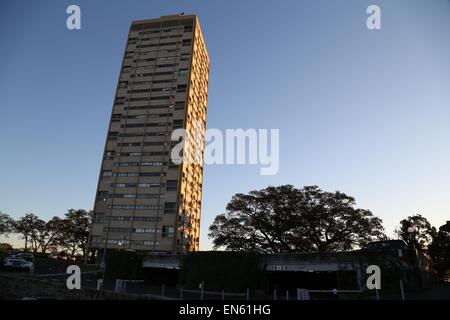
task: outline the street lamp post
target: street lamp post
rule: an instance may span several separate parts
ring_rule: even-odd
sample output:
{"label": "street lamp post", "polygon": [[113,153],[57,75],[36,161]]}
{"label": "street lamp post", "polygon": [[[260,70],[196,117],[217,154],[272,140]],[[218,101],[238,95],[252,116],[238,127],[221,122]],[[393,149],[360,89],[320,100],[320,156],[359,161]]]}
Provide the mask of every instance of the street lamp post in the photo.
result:
{"label": "street lamp post", "polygon": [[[106,270],[106,258],[107,248],[105,245],[105,247],[101,264],[100,265],[101,269],[103,269],[102,275],[101,288],[100,293],[101,291],[101,295],[103,294],[105,278]],[[126,243],[126,237],[124,234],[122,237],[122,240],[119,240],[117,244],[118,244],[119,248],[118,250],[121,250]]]}
{"label": "street lamp post", "polygon": [[414,252],[414,266],[416,270],[418,280],[419,284],[419,288],[422,288],[422,280],[420,268],[419,263],[419,256],[417,246],[416,235],[415,237],[416,228],[412,226],[408,227],[407,231],[409,234],[410,247],[411,245]]}
{"label": "street lamp post", "polygon": [[413,245],[415,249],[415,234],[414,236],[415,228],[412,226],[411,226],[407,228],[407,231],[409,235],[409,241],[410,245]]}
{"label": "street lamp post", "polygon": [[105,276],[106,264],[106,254],[107,250],[106,245],[103,252],[103,255],[102,260],[100,264],[100,269],[102,269],[102,275],[100,289],[100,297],[104,296],[103,295],[104,285]]}

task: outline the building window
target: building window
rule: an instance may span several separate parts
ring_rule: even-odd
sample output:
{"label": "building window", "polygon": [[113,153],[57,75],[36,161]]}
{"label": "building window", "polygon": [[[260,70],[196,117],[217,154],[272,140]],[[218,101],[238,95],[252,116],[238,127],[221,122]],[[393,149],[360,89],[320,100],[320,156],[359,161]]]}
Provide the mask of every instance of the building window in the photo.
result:
{"label": "building window", "polygon": [[114,163],[114,166],[119,167],[124,167],[143,166],[148,166],[157,167],[162,166],[168,164],[165,162],[155,161],[151,161],[149,162],[118,162]]}
{"label": "building window", "polygon": [[98,224],[103,223],[104,218],[104,214],[102,213],[96,213],[94,217],[94,223]]}
{"label": "building window", "polygon": [[162,237],[172,238],[174,235],[174,227],[170,226],[163,226],[162,231]]}
{"label": "building window", "polygon": [[119,122],[121,120],[122,116],[122,114],[113,114],[112,117],[111,121],[114,122]]}
{"label": "building window", "polygon": [[179,165],[172,162],[172,160],[169,160],[169,169],[178,169],[179,167]]}
{"label": "building window", "polygon": [[111,177],[112,175],[112,171],[110,170],[103,170],[102,175],[102,177]]}
{"label": "building window", "polygon": [[183,120],[177,119],[175,120],[173,120],[173,129],[180,128],[184,127],[183,126]]}
{"label": "building window", "polygon": [[114,158],[114,151],[106,151],[105,156],[105,160],[113,160]]}
{"label": "building window", "polygon": [[162,209],[162,205],[110,205],[107,207],[111,209],[124,210],[158,210]]}
{"label": "building window", "polygon": [[[164,176],[167,174],[163,172],[162,173],[156,172],[143,172],[139,173],[135,172],[120,172],[118,173],[114,173],[113,176],[122,177],[138,177],[136,176],[145,177],[151,177],[160,176]],[[110,175],[111,177],[111,174]]]}
{"label": "building window", "polygon": [[143,244],[146,246],[151,246],[156,245],[154,246],[159,246],[159,241],[144,240]]}
{"label": "building window", "polygon": [[143,221],[154,222],[158,222],[162,221],[162,217],[152,217],[146,216],[138,217],[140,216],[135,216],[133,220],[136,221]]}
{"label": "building window", "polygon": [[104,232],[119,233],[128,233],[132,230],[130,228],[118,227],[113,227],[107,228],[109,227],[104,227]]}
{"label": "building window", "polygon": [[177,88],[177,92],[186,92],[186,90],[187,86],[185,85],[178,85]]}
{"label": "building window", "polygon": [[118,132],[116,131],[114,132],[109,132],[108,136],[108,140],[117,140],[118,134]]}
{"label": "building window", "polygon": [[111,183],[111,187],[119,188],[130,187],[134,187],[134,184],[128,184],[130,185],[123,183]]}
{"label": "building window", "polygon": [[106,202],[108,197],[108,191],[100,191],[99,190],[98,195],[97,201]]}
{"label": "building window", "polygon": [[114,194],[109,196],[112,198],[121,198],[132,199],[136,198],[141,199],[162,199],[164,198],[164,194],[136,194],[132,193],[134,194]]}
{"label": "building window", "polygon": [[184,69],[179,69],[179,76],[187,76],[189,71],[187,70],[189,69],[185,69],[183,68]]}
{"label": "building window", "polygon": [[115,103],[118,104],[123,104],[125,102],[125,98],[123,97],[120,97],[116,98],[116,99]]}
{"label": "building window", "polygon": [[176,180],[169,180],[167,181],[167,185],[166,189],[169,190],[177,190],[178,185],[178,181]]}
{"label": "building window", "polygon": [[143,188],[158,187],[163,187],[166,185],[163,183],[139,183],[138,186],[139,188]]}
{"label": "building window", "polygon": [[133,230],[135,231],[133,232],[138,233],[157,233],[157,229],[155,228],[137,228]]}
{"label": "building window", "polygon": [[176,208],[176,202],[165,202],[164,209],[164,214],[175,214]]}
{"label": "building window", "polygon": [[111,221],[132,221],[132,217],[128,216],[113,216],[112,218],[111,216]]}
{"label": "building window", "polygon": [[183,110],[185,106],[185,102],[183,101],[177,101],[175,104],[175,109],[178,110]]}

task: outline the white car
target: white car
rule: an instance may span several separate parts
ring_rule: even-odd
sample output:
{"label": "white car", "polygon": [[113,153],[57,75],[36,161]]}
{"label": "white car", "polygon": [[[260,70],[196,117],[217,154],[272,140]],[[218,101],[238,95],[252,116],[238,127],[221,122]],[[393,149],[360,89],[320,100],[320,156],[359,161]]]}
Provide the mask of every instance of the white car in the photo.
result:
{"label": "white car", "polygon": [[22,269],[26,269],[31,270],[34,268],[34,264],[21,258],[9,257],[4,259],[4,267],[17,268]]}
{"label": "white car", "polygon": [[34,256],[32,253],[26,252],[20,252],[18,253],[13,253],[6,257],[9,258],[17,258],[25,260],[29,262],[33,262]]}

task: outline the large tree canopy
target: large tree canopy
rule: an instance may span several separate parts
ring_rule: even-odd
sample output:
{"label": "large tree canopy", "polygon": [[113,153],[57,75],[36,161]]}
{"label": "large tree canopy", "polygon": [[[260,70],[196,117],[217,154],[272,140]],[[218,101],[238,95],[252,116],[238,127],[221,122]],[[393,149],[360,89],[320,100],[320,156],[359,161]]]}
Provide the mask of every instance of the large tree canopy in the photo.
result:
{"label": "large tree canopy", "polygon": [[[15,221],[12,220],[13,232],[18,233],[25,241],[25,250],[30,249],[35,252],[40,251],[44,253],[48,250],[57,247],[66,249],[73,255],[80,251],[85,255],[89,233],[89,229],[91,221],[91,213],[81,209],[69,209],[63,219],[55,216],[47,222],[41,219],[33,213],[29,213]],[[2,221],[7,219],[6,215],[1,215]]]}
{"label": "large tree canopy", "polygon": [[[412,216],[408,216],[407,218],[400,221],[400,225],[395,231],[399,238],[411,245],[415,245],[417,249],[426,250],[427,246],[431,243],[432,239],[432,227],[428,220],[420,214],[417,214]],[[408,231],[408,227],[413,227],[414,231],[410,234]]]}
{"label": "large tree canopy", "polygon": [[72,255],[79,250],[81,250],[84,256],[86,252],[92,213],[82,209],[71,209],[66,212],[63,222],[61,239],[60,246],[68,248],[71,255]]}
{"label": "large tree canopy", "polygon": [[377,239],[385,238],[381,219],[372,215],[369,210],[355,208],[355,199],[340,192],[324,192],[316,186],[308,186],[298,189],[291,185],[285,185],[277,187],[270,187],[257,191],[252,191],[248,194],[235,194],[227,206],[225,214],[218,215],[209,229],[209,237],[213,239],[214,249],[223,247],[227,250],[238,251],[256,251],[266,253],[299,252],[332,252],[349,250]]}
{"label": "large tree canopy", "polygon": [[450,276],[450,222],[445,223],[447,224],[441,226],[438,231],[434,230],[433,235],[433,239],[431,244],[428,249],[429,254],[433,260],[435,267],[441,277]]}
{"label": "large tree canopy", "polygon": [[14,225],[14,221],[8,214],[0,212],[0,235],[3,234],[7,234],[13,231]]}
{"label": "large tree canopy", "polygon": [[45,222],[38,227],[38,235],[39,241],[38,241],[41,252],[47,252],[47,249],[50,247],[56,246],[61,239],[63,229],[64,225],[64,220],[56,216],[49,220],[50,221]]}
{"label": "large tree canopy", "polygon": [[39,234],[38,230],[43,228],[46,223],[33,213],[27,213],[26,215],[17,220],[14,224],[15,232],[21,235],[25,242],[25,251],[27,251],[29,247],[29,244],[31,244],[31,248],[35,253],[38,249],[39,241]]}

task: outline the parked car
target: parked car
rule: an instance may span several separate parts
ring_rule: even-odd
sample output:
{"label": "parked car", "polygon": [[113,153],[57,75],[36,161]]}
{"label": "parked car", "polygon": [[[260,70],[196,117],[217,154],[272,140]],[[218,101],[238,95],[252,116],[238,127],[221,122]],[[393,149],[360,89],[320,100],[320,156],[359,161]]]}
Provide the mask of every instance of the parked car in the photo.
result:
{"label": "parked car", "polygon": [[6,257],[9,258],[19,258],[25,260],[29,262],[33,262],[34,258],[34,257],[33,253],[25,252],[17,252],[10,254]]}
{"label": "parked car", "polygon": [[4,267],[10,268],[21,269],[26,269],[30,271],[34,268],[34,266],[33,262],[30,262],[24,259],[20,258],[10,257],[8,257],[4,259],[4,264],[3,262]]}
{"label": "parked car", "polygon": [[396,250],[400,249],[403,250],[407,249],[407,245],[405,241],[401,240],[383,240],[381,241],[374,241],[367,244],[363,249],[363,250],[368,251],[377,251],[392,250]]}
{"label": "parked car", "polygon": [[52,253],[52,257],[53,259],[62,260],[69,260],[70,256],[64,251],[60,251],[58,254],[58,252],[54,252]]}
{"label": "parked car", "polygon": [[80,260],[80,257],[75,255],[71,256],[66,254],[67,253],[62,253],[62,252],[58,254],[57,252],[53,252],[47,255],[49,256],[46,256],[50,259],[59,260],[67,260],[76,261]]}
{"label": "parked car", "polygon": [[77,261],[78,259],[78,257],[74,255],[69,255],[65,253],[59,253],[56,258],[53,259],[56,259],[70,261]]}
{"label": "parked car", "polygon": [[50,259],[56,259],[54,260],[58,259],[58,254],[55,252],[53,252],[49,254],[48,257]]}
{"label": "parked car", "polygon": [[79,260],[79,257],[74,255],[75,256],[68,256],[68,259],[75,262]]}
{"label": "parked car", "polygon": [[3,262],[5,263],[9,261],[10,260],[19,260],[25,262],[30,262],[21,257],[12,256],[8,256],[4,258]]}

